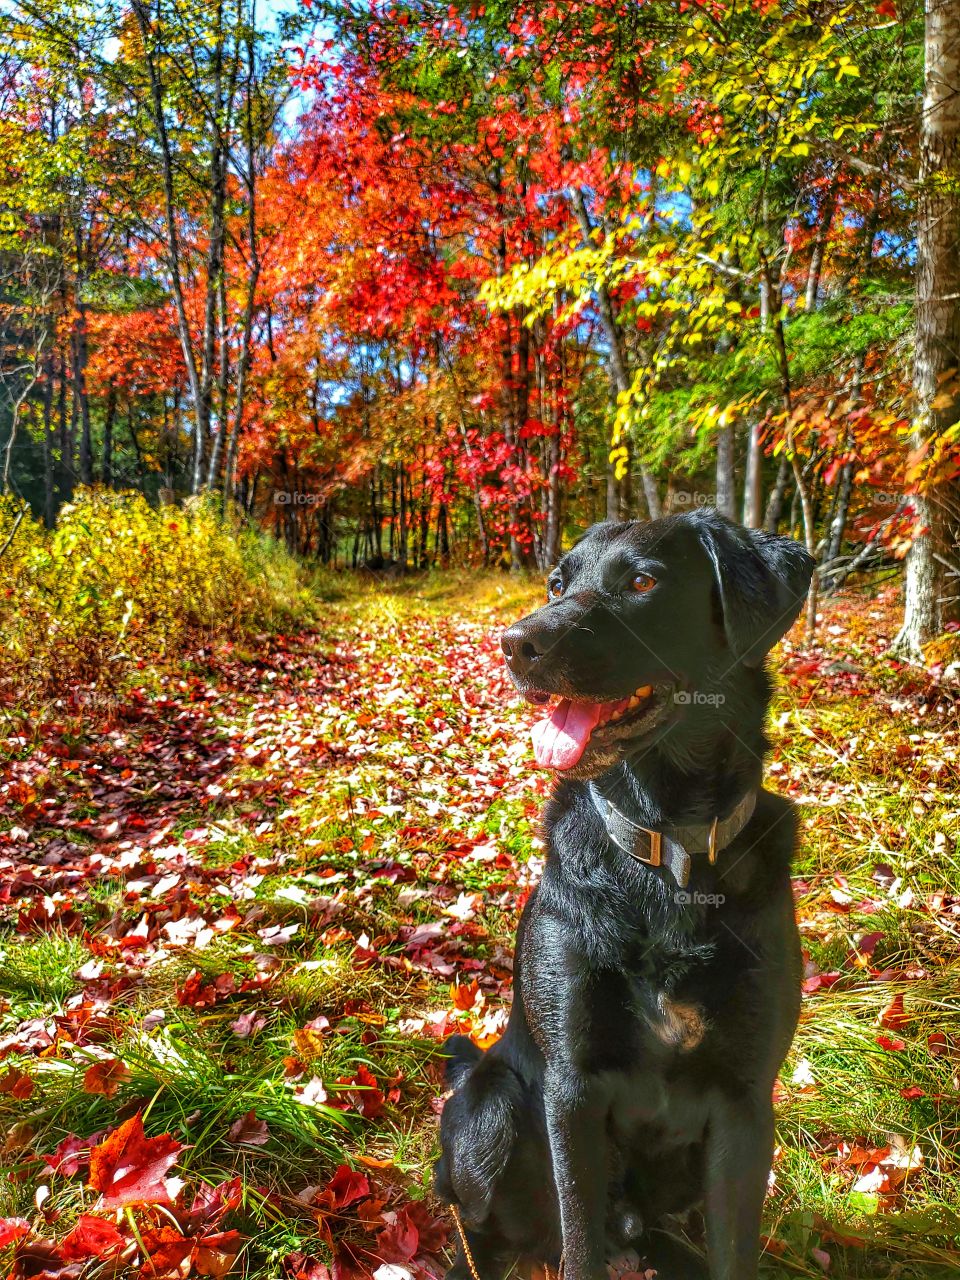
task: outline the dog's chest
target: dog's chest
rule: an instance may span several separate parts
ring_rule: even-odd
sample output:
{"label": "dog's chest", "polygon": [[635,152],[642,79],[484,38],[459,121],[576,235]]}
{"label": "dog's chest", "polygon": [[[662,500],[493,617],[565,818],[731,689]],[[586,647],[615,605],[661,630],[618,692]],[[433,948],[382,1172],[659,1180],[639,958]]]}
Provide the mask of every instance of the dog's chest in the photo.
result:
{"label": "dog's chest", "polygon": [[621,994],[625,1024],[630,1026],[631,1051],[650,1063],[671,1062],[679,1056],[689,1055],[702,1050],[708,1042],[711,1025],[710,1011],[698,990],[696,982],[668,983],[652,981],[646,976],[627,975]]}
{"label": "dog's chest", "polygon": [[598,974],[588,990],[579,994],[579,1014],[571,1019],[578,1032],[573,1037],[584,1065],[594,1069],[632,1072],[639,1068],[653,1076],[673,1077],[683,1062],[690,1064],[711,1054],[716,1028],[709,988],[698,972],[690,973],[686,968],[659,972],[658,978],[626,969]]}
{"label": "dog's chest", "polygon": [[620,991],[620,1034],[605,1059],[603,1075],[610,1090],[610,1115],[614,1130],[622,1136],[631,1134],[636,1127],[665,1126],[674,1141],[691,1141],[702,1126],[703,1081],[711,1079],[716,1030],[706,1005],[687,992],[671,994],[642,980],[627,981]]}

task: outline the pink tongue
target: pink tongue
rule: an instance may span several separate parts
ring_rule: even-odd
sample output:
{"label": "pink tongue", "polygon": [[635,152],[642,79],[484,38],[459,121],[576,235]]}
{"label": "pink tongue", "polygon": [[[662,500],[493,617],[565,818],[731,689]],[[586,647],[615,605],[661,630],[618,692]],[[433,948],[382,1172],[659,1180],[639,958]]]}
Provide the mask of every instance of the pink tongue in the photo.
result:
{"label": "pink tongue", "polygon": [[575,765],[581,757],[592,733],[599,721],[602,707],[599,703],[572,702],[564,698],[553,710],[550,716],[538,722],[531,730],[536,760],[539,765],[559,769],[566,769]]}

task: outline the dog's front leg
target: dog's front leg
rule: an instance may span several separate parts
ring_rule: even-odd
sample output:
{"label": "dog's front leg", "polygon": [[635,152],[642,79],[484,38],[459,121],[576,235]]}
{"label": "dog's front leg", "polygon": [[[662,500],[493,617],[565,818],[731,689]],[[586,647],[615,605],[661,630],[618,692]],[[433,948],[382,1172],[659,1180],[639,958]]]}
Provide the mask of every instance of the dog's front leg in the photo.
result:
{"label": "dog's front leg", "polygon": [[606,1101],[601,1087],[566,1064],[547,1070],[544,1085],[545,1109],[554,1177],[558,1194],[562,1227],[564,1276],[571,1280],[606,1280],[605,1252],[609,1168],[606,1128]]}
{"label": "dog's front leg", "polygon": [[711,1108],[708,1124],[706,1156],[705,1215],[708,1254],[711,1280],[755,1280],[757,1275],[761,1216],[773,1154],[774,1117],[771,1103],[746,1098],[736,1103],[727,1098],[718,1098]]}

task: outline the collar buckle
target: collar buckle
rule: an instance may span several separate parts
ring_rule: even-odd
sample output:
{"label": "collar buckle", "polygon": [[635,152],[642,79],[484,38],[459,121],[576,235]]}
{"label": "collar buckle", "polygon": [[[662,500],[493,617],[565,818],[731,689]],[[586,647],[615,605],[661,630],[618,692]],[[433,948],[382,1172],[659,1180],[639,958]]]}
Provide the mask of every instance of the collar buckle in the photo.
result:
{"label": "collar buckle", "polygon": [[719,854],[749,823],[756,805],[757,791],[751,791],[744,796],[731,815],[721,824],[718,814],[707,826],[676,828],[669,834],[643,827],[627,818],[591,781],[588,785],[589,794],[604,824],[609,840],[632,858],[653,868],[667,868],[681,889],[686,887],[692,864],[690,849],[703,853],[705,844],[709,865],[715,865]]}

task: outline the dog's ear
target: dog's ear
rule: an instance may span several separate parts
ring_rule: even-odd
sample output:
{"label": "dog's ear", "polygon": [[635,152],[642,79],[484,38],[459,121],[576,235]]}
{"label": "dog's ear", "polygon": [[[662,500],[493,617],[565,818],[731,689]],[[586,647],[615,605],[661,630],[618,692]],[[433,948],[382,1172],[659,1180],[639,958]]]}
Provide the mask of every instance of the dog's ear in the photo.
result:
{"label": "dog's ear", "polygon": [[738,526],[711,510],[699,512],[699,537],[712,563],[723,615],[724,628],[732,654],[747,666],[758,666],[772,647],[785,635],[799,615],[809,588],[814,567],[813,557],[793,539]]}

